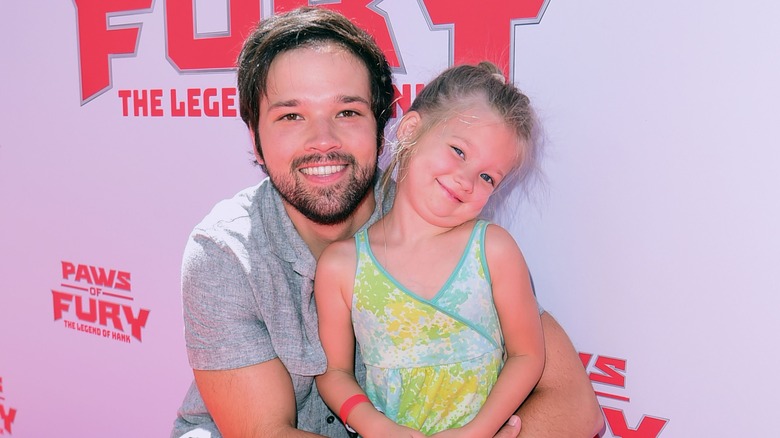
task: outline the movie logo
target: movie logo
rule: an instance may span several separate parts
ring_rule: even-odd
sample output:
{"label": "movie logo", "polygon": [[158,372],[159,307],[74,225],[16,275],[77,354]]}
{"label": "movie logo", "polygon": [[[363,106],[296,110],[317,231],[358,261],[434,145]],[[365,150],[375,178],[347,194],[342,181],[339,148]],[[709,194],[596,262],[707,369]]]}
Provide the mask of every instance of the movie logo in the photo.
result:
{"label": "movie logo", "polygon": [[3,387],[3,377],[0,375],[0,435],[8,434],[12,434],[13,424],[16,418],[17,413],[17,409],[10,406],[6,400]]}
{"label": "movie logo", "polygon": [[642,438],[655,438],[660,436],[669,419],[644,414],[638,422],[630,424],[620,405],[630,403],[630,398],[625,394],[627,370],[627,360],[606,356],[580,352],[579,356],[593,385],[600,402],[606,425],[606,431],[602,437]]}
{"label": "movie logo", "polygon": [[[348,0],[322,2],[302,0],[276,0],[271,3],[272,10],[263,10],[266,3],[255,0],[234,0],[207,4],[183,0],[136,0],[117,2],[86,0],[73,0],[76,11],[81,100],[82,106],[113,88],[112,58],[133,57],[150,48],[139,46],[144,24],[155,14],[164,14],[165,34],[159,42],[172,69],[181,74],[209,74],[233,71],[243,40],[260,19],[305,5],[317,6],[338,11],[357,23],[373,36],[384,52],[394,72],[404,73],[406,68],[390,16],[379,2]],[[443,0],[419,0],[414,10],[406,13],[424,16],[427,26],[418,37],[437,32],[448,34],[448,64],[474,62],[489,59],[501,67],[511,79],[514,51],[515,26],[539,23],[550,0],[489,0],[478,3]],[[123,117],[238,117],[236,87],[191,87],[183,88],[157,87],[144,89],[124,88],[116,92]],[[398,110],[405,111],[423,84],[400,83],[395,88],[397,103],[392,110],[395,118]]]}
{"label": "movie logo", "polygon": [[128,344],[134,339],[142,343],[144,330],[151,310],[134,305],[135,298],[132,293],[131,274],[126,271],[65,261],[61,261],[61,281],[59,287],[51,290],[54,321],[62,321],[64,328],[87,335]]}

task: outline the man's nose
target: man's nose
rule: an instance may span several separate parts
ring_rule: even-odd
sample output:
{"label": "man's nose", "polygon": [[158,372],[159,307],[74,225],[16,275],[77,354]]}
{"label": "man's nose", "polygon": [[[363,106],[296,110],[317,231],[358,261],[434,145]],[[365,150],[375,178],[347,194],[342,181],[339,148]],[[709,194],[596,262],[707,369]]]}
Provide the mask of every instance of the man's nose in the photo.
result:
{"label": "man's nose", "polygon": [[306,147],[307,149],[322,152],[327,152],[340,147],[341,143],[337,132],[333,122],[329,120],[321,119],[315,119],[310,122],[309,136]]}

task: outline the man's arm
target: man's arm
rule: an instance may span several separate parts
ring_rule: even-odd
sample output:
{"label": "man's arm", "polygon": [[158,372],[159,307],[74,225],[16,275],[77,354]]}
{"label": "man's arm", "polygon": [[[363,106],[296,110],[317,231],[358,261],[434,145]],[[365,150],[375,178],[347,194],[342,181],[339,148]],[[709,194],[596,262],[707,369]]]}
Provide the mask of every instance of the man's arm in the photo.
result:
{"label": "man's arm", "polygon": [[581,361],[568,336],[554,318],[545,311],[541,316],[545,342],[546,358],[545,366],[539,383],[521,406],[517,412],[521,419],[521,427],[519,438],[591,438],[603,428],[603,417],[590,382]]}
{"label": "man's arm", "polygon": [[235,254],[244,250],[240,246],[236,252],[222,240],[220,235],[213,237],[205,232],[196,232],[190,239],[185,249],[182,270],[182,300],[188,354],[198,390],[214,422],[224,437],[315,437],[320,436],[295,430],[297,412],[294,387],[289,373],[279,358],[275,355],[266,326],[258,317],[258,303],[247,275]]}
{"label": "man's arm", "polygon": [[211,415],[224,438],[239,437],[258,437],[277,438],[290,437],[310,438],[322,436],[295,429],[296,405],[293,386],[289,374],[278,358],[255,365],[232,370],[206,371],[194,370],[195,380],[202,397]]}

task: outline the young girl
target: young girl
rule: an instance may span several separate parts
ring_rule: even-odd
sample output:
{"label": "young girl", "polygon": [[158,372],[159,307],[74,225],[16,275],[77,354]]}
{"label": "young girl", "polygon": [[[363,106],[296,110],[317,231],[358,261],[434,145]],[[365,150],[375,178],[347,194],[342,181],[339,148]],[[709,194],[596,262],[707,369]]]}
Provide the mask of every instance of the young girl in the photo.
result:
{"label": "young girl", "polygon": [[[445,71],[423,89],[401,121],[397,130],[398,147],[385,177],[398,170],[394,206],[379,221],[350,240],[333,243],[321,254],[315,278],[315,295],[319,319],[319,332],[328,363],[326,372],[315,381],[324,401],[363,437],[493,437],[537,383],[544,365],[544,346],[540,320],[525,261],[511,234],[498,226],[476,219],[491,195],[513,175],[523,177],[535,166],[536,147],[533,141],[534,117],[527,97],[510,84],[493,64],[484,62],[477,66],[456,66]],[[361,389],[354,376],[354,341],[356,337],[367,370],[365,387]]]}

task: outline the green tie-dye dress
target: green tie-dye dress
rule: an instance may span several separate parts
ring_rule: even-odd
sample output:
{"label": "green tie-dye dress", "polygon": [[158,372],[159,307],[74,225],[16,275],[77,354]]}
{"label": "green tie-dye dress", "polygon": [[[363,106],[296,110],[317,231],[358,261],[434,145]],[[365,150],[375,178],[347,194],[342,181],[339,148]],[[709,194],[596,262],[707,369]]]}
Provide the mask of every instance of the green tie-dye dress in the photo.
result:
{"label": "green tie-dye dress", "polygon": [[371,250],[365,230],[356,235],[357,267],[352,306],[352,320],[356,336],[367,370],[365,391],[375,406],[397,423],[414,428],[428,434],[464,425],[476,415],[496,380],[503,363],[503,342],[490,284],[490,278],[484,253],[484,239],[487,222],[478,221],[458,264],[440,291],[430,301],[420,297],[399,283],[378,263]]}

